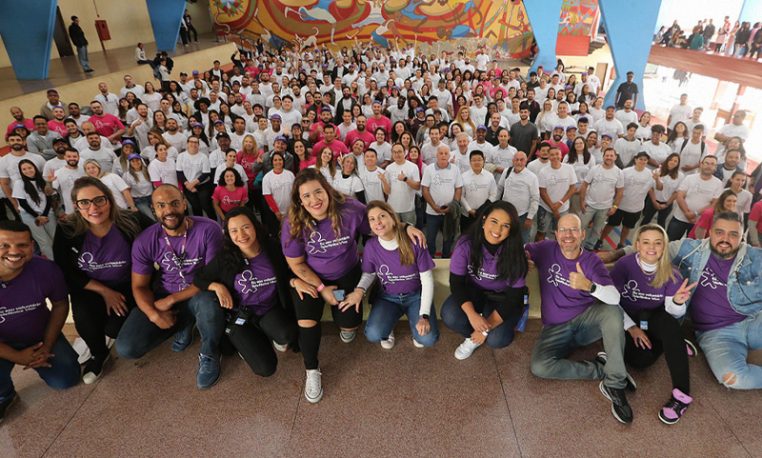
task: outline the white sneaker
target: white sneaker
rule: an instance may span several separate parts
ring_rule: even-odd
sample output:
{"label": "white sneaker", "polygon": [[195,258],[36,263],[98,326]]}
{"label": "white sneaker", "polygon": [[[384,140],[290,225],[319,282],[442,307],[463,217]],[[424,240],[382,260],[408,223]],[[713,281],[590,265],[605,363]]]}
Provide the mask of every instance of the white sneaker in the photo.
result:
{"label": "white sneaker", "polygon": [[393,330],[385,340],[381,340],[380,344],[382,348],[386,350],[390,350],[394,347],[395,343],[395,337],[393,332]]}
{"label": "white sneaker", "polygon": [[349,331],[341,330],[340,333],[340,338],[342,342],[346,344],[350,343],[354,340],[355,340],[357,333],[357,329]]}
{"label": "white sneaker", "polygon": [[273,347],[274,347],[276,351],[283,353],[286,352],[288,348],[288,344],[278,344],[277,342],[273,341],[272,340]]}
{"label": "white sneaker", "polygon": [[413,345],[417,348],[422,348],[426,347],[421,343],[419,342],[414,338],[412,338]]}
{"label": "white sneaker", "polygon": [[319,369],[314,370],[306,370],[305,396],[308,402],[312,403],[316,403],[321,400],[323,395],[322,382],[322,375]]}
{"label": "white sneaker", "polygon": [[464,360],[470,357],[473,353],[481,344],[478,344],[472,341],[470,337],[464,340],[456,349],[454,353],[455,358],[459,360]]}

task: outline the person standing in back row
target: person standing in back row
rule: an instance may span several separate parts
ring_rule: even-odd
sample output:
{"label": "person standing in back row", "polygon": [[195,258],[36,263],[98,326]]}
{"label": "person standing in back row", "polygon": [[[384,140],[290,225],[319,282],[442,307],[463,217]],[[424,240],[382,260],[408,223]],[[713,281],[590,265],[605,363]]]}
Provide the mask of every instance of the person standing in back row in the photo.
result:
{"label": "person standing in back row", "polygon": [[77,16],[72,16],[71,18],[72,22],[68,30],[72,43],[76,46],[79,62],[85,73],[90,73],[94,71],[89,64],[87,46],[88,46],[88,42],[82,29],[79,25],[79,20]]}

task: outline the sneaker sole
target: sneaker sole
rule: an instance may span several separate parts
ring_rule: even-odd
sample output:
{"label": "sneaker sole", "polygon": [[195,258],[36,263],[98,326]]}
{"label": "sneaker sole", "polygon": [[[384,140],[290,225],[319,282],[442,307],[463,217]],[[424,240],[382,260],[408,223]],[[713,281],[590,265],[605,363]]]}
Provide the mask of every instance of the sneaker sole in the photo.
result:
{"label": "sneaker sole", "polygon": [[[628,373],[626,373],[627,384],[626,389],[629,391],[633,392],[637,390],[637,384],[632,376]],[[605,366],[607,362],[607,354],[604,352],[600,352],[596,355],[595,360]]]}
{"label": "sneaker sole", "polygon": [[[111,354],[109,352],[103,362],[101,368],[100,374],[96,375],[91,372],[86,373],[82,375],[82,380],[85,385],[89,385],[94,383],[100,379],[104,374],[106,367],[109,362],[111,358]],[[93,374],[94,378],[90,377],[89,379],[85,377],[89,374]]]}
{"label": "sneaker sole", "polygon": [[321,388],[319,395],[315,398],[311,398],[308,396],[306,392],[305,393],[305,397],[308,402],[314,404],[318,403],[322,398],[323,396],[323,389]]}
{"label": "sneaker sole", "polygon": [[197,383],[197,388],[200,390],[206,390],[211,388],[216,385],[216,384],[219,380],[221,375],[221,372],[217,377],[211,384],[204,386],[199,386]]}
{"label": "sneaker sole", "polygon": [[694,357],[698,355],[698,350],[694,343],[688,339],[684,339],[684,341],[689,350],[690,351],[687,351],[689,357]]}
{"label": "sneaker sole", "polygon": [[356,337],[356,333],[350,338],[346,338],[341,335],[340,334],[340,339],[343,343],[348,344],[354,341]]}
{"label": "sneaker sole", "polygon": [[610,409],[612,414],[617,421],[623,424],[631,424],[627,422],[623,420],[622,420],[616,412],[614,405],[603,384],[603,382],[602,381],[599,385],[599,389],[606,399],[610,402],[611,402],[611,406]]}
{"label": "sneaker sole", "polygon": [[674,420],[669,420],[663,417],[661,412],[660,410],[657,414],[658,417],[661,422],[667,425],[672,425],[676,424],[679,420],[679,418]]}
{"label": "sneaker sole", "polygon": [[459,355],[456,351],[454,354],[455,359],[462,361],[467,359],[471,357],[473,354],[473,352],[467,355]]}

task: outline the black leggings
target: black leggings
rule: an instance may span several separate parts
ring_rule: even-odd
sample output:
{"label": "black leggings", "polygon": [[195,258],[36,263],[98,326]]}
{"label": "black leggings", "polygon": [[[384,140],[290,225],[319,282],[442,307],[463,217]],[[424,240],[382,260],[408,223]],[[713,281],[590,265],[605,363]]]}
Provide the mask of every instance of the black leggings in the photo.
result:
{"label": "black leggings", "polygon": [[216,214],[212,202],[212,196],[213,190],[211,185],[208,183],[196,187],[197,192],[191,192],[184,189],[184,193],[191,206],[192,212],[194,216],[203,216],[204,211],[210,219],[216,219]]}
{"label": "black leggings", "polygon": [[650,198],[646,198],[645,205],[643,212],[643,218],[641,222],[642,225],[648,224],[654,216],[658,212],[657,220],[657,224],[666,229],[666,221],[673,207],[673,204],[671,204],[666,208],[662,210],[657,210],[652,203]]}
{"label": "black leggings", "polygon": [[678,320],[668,314],[663,308],[653,312],[648,319],[648,329],[646,333],[653,347],[649,350],[637,347],[630,334],[626,331],[625,354],[625,362],[632,367],[642,369],[651,365],[664,353],[672,381],[673,386],[686,394],[690,394],[688,356]]}
{"label": "black leggings", "polygon": [[[105,336],[116,338],[129,312],[123,318],[113,313],[109,315],[103,298],[100,294],[86,290],[70,293],[73,316],[77,332],[88,346],[93,357],[98,358],[104,358],[108,352],[105,340]],[[125,295],[128,311],[131,311],[136,305],[132,296],[130,285],[121,287],[111,288]]]}
{"label": "black leggings", "polygon": [[[325,303],[320,295],[315,299],[305,294],[303,299],[300,299],[296,291],[292,289],[292,296],[294,301],[297,320],[310,320],[318,322],[316,326],[309,328],[299,326],[299,343],[303,356],[306,369],[315,369],[319,367],[318,357],[321,335],[321,328],[320,323]],[[338,307],[330,307],[334,323],[341,328],[356,328],[361,324],[363,315],[362,302],[358,313],[353,306],[344,311],[340,311]],[[338,280],[322,280],[325,286],[334,285],[348,293],[352,292],[356,286],[362,274],[360,263],[348,273]]]}
{"label": "black leggings", "polygon": [[269,311],[260,317],[253,316],[243,325],[229,324],[226,328],[226,334],[230,341],[255,374],[265,377],[271,376],[277,370],[277,358],[271,342],[272,340],[281,345],[287,344],[293,347],[298,333],[296,324],[292,316],[278,304]]}

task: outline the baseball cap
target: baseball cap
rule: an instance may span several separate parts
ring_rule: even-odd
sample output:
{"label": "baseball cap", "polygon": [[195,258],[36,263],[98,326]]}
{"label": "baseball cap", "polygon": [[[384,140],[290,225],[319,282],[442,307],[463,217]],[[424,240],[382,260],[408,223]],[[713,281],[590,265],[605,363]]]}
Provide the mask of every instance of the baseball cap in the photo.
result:
{"label": "baseball cap", "polygon": [[278,135],[274,140],[275,141],[281,141],[285,143],[289,142],[288,141],[286,137],[282,135]]}
{"label": "baseball cap", "polygon": [[134,147],[136,146],[135,142],[129,139],[123,139],[121,143],[122,146],[129,145],[133,146]]}
{"label": "baseball cap", "polygon": [[281,121],[282,119],[280,115],[276,113],[277,114],[272,114],[269,119],[272,120],[276,120]]}
{"label": "baseball cap", "polygon": [[477,127],[477,131],[481,130],[485,130],[486,132],[487,128],[485,125],[480,125]]}
{"label": "baseball cap", "polygon": [[[53,140],[52,144],[60,143],[60,142],[68,144],[69,143],[67,139],[62,137],[58,137]],[[14,128],[25,127],[24,125],[20,124],[16,124],[14,127]]]}
{"label": "baseball cap", "polygon": [[141,156],[139,154],[135,153],[128,155],[128,160],[139,159],[141,159]]}

